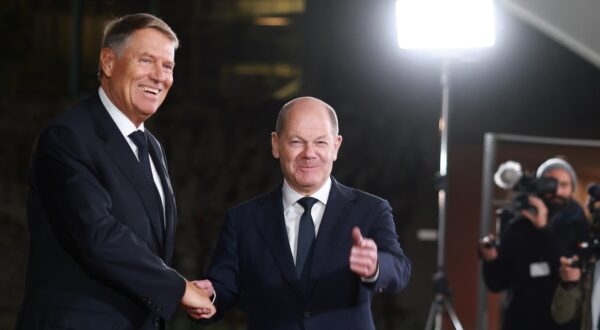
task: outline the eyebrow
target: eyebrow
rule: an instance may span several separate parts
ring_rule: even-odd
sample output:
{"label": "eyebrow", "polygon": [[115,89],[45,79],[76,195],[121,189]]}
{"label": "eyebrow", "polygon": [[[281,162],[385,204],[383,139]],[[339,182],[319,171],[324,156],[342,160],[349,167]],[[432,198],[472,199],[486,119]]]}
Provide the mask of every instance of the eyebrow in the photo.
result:
{"label": "eyebrow", "polygon": [[[148,52],[142,52],[140,55],[141,57],[146,56],[150,57],[154,59],[155,59],[158,57]],[[175,65],[175,61],[167,60],[163,62],[173,65],[174,67]]]}
{"label": "eyebrow", "polygon": [[[303,138],[298,135],[294,134],[290,134],[289,137],[289,139],[293,139],[296,138],[304,141],[308,139]],[[329,136],[327,135],[322,135],[317,137],[316,138],[312,140],[315,140],[325,139]]]}

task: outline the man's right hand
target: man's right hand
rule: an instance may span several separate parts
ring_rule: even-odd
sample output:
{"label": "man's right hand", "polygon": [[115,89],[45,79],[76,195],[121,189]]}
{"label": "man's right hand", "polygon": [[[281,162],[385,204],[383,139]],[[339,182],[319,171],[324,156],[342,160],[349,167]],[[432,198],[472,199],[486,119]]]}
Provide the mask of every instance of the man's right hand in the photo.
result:
{"label": "man's right hand", "polygon": [[194,285],[192,282],[186,281],[186,287],[184,295],[181,301],[181,305],[183,309],[185,309],[189,316],[196,320],[201,319],[207,319],[211,317],[216,313],[216,309],[212,303],[206,291]]}
{"label": "man's right hand", "polygon": [[581,277],[581,269],[578,267],[572,267],[573,263],[574,262],[579,260],[578,256],[573,256],[572,258],[562,257],[560,259],[560,263],[561,265],[559,269],[560,277],[563,282],[567,283],[571,283],[578,282]]}
{"label": "man's right hand", "polygon": [[498,255],[498,253],[496,247],[494,243],[495,238],[493,234],[491,234],[482,238],[479,242],[479,250],[481,258],[485,261],[491,261],[496,259]]}
{"label": "man's right hand", "polygon": [[210,280],[205,279],[203,280],[198,280],[192,281],[192,285],[193,284],[197,287],[204,290],[208,297],[213,297],[214,293],[214,289]]}

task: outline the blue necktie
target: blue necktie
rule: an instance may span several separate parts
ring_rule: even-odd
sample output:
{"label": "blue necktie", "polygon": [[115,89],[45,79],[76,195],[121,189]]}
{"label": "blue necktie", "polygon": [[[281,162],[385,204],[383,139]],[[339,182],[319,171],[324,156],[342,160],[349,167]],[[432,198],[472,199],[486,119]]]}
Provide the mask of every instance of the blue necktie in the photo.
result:
{"label": "blue necktie", "polygon": [[310,268],[310,264],[312,248],[315,237],[315,228],[311,212],[312,207],[317,201],[317,199],[310,197],[305,197],[296,202],[304,208],[304,212],[301,217],[299,226],[297,247],[296,262],[296,271],[305,289],[308,282],[308,276]]}

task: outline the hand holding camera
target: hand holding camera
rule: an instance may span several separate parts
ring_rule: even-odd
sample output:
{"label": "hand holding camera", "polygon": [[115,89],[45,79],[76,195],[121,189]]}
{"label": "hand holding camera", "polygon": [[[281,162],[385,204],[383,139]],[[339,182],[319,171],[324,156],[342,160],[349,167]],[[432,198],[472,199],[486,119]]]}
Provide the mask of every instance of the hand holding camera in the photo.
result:
{"label": "hand holding camera", "polygon": [[576,255],[571,258],[564,257],[564,256],[560,258],[560,263],[561,265],[559,269],[560,277],[563,283],[575,283],[579,281],[581,277],[581,268],[577,264],[579,261],[579,259]]}
{"label": "hand holding camera", "polygon": [[548,220],[548,209],[543,200],[539,197],[532,195],[528,195],[528,202],[535,211],[530,208],[521,210],[521,214],[530,221],[536,228],[541,229],[547,226]]}
{"label": "hand holding camera", "polygon": [[496,246],[495,238],[493,234],[490,234],[483,237],[479,242],[479,253],[481,258],[485,261],[491,261],[497,259],[498,253]]}
{"label": "hand holding camera", "polygon": [[549,210],[544,200],[548,201],[553,199],[556,195],[558,186],[558,182],[555,178],[542,176],[538,177],[524,173],[519,163],[514,161],[508,161],[500,165],[494,176],[494,180],[498,187],[513,193],[513,206],[514,210],[518,211],[533,224],[536,228],[540,229],[546,227],[548,220],[548,216]]}

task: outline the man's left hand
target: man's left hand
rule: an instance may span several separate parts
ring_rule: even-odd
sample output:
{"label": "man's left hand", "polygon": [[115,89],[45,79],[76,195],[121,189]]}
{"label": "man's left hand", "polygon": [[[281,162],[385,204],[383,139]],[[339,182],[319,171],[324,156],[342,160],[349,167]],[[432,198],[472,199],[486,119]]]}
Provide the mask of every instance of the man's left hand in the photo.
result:
{"label": "man's left hand", "polygon": [[536,228],[541,229],[547,226],[548,220],[548,209],[544,203],[539,197],[535,196],[528,196],[528,201],[530,205],[536,208],[537,212],[533,213],[527,210],[522,210],[521,214],[530,221]]}
{"label": "man's left hand", "polygon": [[359,228],[355,226],[352,231],[352,235],[353,245],[350,254],[349,262],[351,270],[362,278],[372,278],[377,273],[378,264],[377,245],[372,239],[363,237]]}

